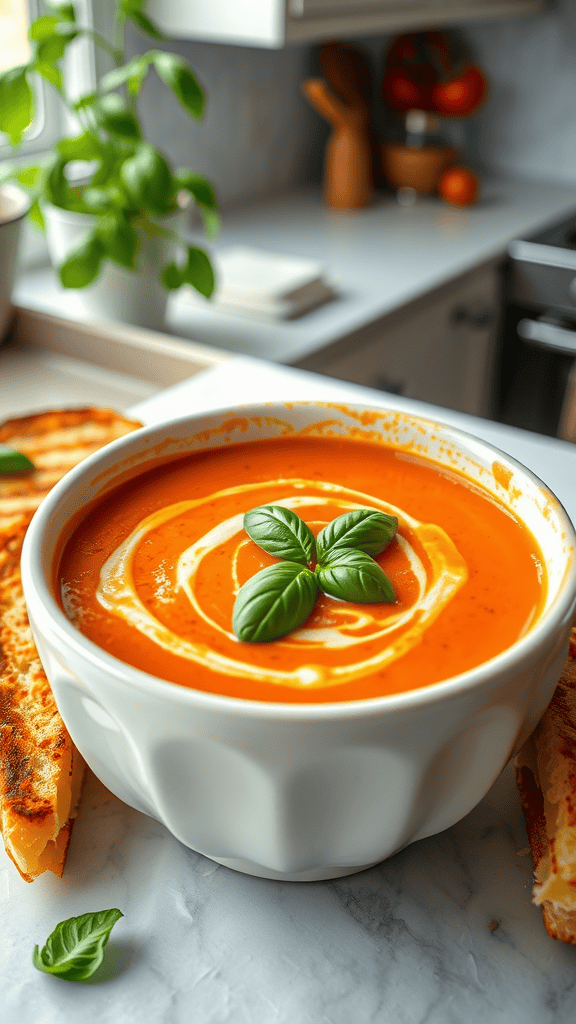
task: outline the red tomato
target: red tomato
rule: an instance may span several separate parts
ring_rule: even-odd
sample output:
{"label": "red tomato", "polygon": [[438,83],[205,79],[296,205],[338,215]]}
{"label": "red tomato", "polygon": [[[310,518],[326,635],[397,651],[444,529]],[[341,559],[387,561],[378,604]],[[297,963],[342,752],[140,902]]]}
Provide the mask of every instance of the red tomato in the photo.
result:
{"label": "red tomato", "polygon": [[465,206],[472,205],[478,200],[480,192],[480,183],[476,174],[468,168],[460,166],[455,166],[446,170],[442,175],[438,183],[437,189],[440,196],[449,204],[455,206]]}
{"label": "red tomato", "polygon": [[417,82],[405,71],[401,69],[391,69],[385,74],[383,84],[383,96],[388,106],[397,111],[403,111],[411,109],[429,109],[432,96],[432,87],[425,83]]}
{"label": "red tomato", "polygon": [[479,67],[475,65],[470,65],[463,75],[450,81],[437,83],[432,90],[432,102],[433,108],[444,115],[457,117],[468,115],[478,108],[485,96],[487,88],[487,83],[485,77]]}

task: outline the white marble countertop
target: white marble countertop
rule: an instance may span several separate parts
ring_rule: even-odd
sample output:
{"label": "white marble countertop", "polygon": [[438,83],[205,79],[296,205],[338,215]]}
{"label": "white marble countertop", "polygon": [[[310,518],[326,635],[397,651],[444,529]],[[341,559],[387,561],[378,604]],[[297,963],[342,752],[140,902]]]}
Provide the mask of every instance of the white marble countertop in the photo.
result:
{"label": "white marble countertop", "polygon": [[[473,268],[502,257],[510,240],[541,228],[576,211],[576,191],[564,185],[531,181],[485,180],[481,201],[476,206],[459,209],[448,206],[436,197],[419,198],[413,207],[401,207],[391,194],[379,196],[372,207],[359,211],[326,210],[316,190],[277,197],[224,212],[222,232],[213,246],[214,252],[237,244],[319,262],[338,292],[336,299],[294,320],[272,323],[216,310],[207,303],[191,302],[178,293],[168,300],[167,326],[174,334],[236,353],[293,364],[345,336],[366,327]],[[14,300],[17,304],[73,318],[85,318],[78,294],[60,289],[51,270],[41,269],[23,274],[15,286]],[[198,236],[198,244],[207,245],[206,240]]]}
{"label": "white marble countertop", "polygon": [[[509,765],[486,798],[461,822],[437,836],[421,841],[368,871],[331,882],[283,883],[246,876],[221,867],[182,846],[159,824],[116,800],[91,774],[87,779],[63,880],[46,874],[30,885],[22,881],[10,861],[0,853],[0,1020],[5,1024],[142,1024],[380,1024],[569,1024],[573,1021],[576,950],[548,938],[531,896],[532,867],[518,795]],[[284,399],[355,400],[396,407],[398,398],[289,368],[240,357],[139,403],[132,411],[150,423],[166,416],[250,401]],[[102,969],[89,984],[75,984],[37,973],[30,960],[34,943],[42,943],[57,922],[70,916],[116,906],[125,914],[114,928]],[[495,442],[543,477],[576,519],[576,446],[413,401],[413,409],[448,421]]]}

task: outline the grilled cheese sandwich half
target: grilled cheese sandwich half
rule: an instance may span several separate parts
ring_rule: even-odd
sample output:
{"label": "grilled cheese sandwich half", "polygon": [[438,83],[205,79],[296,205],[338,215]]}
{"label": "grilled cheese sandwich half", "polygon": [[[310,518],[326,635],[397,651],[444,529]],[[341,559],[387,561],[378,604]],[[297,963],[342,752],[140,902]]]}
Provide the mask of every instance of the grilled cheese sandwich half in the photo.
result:
{"label": "grilled cheese sandwich half", "polygon": [[84,770],[83,759],[73,744],[61,718],[35,646],[27,616],[20,574],[20,555],[27,526],[45,494],[71,468],[96,449],[141,425],[106,409],[90,408],[41,413],[0,424],[0,441],[27,455],[36,468],[28,473],[0,476],[0,827],[7,852],[27,882],[49,869],[61,877],[70,840],[71,824],[77,810]]}
{"label": "grilled cheese sandwich half", "polygon": [[576,629],[573,629],[567,661],[550,704],[537,728],[516,756],[516,775],[526,822],[534,866],[533,902],[541,906],[545,926],[551,937],[576,945]]}

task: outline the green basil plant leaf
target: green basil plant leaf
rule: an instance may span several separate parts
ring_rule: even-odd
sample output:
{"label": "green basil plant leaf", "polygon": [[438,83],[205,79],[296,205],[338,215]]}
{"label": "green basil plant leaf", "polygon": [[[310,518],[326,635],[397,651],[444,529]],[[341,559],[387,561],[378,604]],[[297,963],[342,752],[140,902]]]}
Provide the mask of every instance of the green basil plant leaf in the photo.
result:
{"label": "green basil plant leaf", "polygon": [[26,188],[33,188],[38,184],[42,174],[43,169],[41,165],[36,164],[18,168],[12,168],[9,175],[14,178]]}
{"label": "green basil plant leaf", "polygon": [[142,32],[156,39],[164,39],[166,38],[160,30],[152,23],[148,17],[144,15],[143,10],[146,4],[146,0],[120,0],[119,6],[125,18],[132,20]]}
{"label": "green basil plant leaf", "polygon": [[92,913],[88,913],[60,922],[48,938],[41,950],[36,944],[33,953],[33,964],[39,970],[72,981],[83,981],[91,977],[103,961],[104,950],[114,924],[124,915],[117,908]]}
{"label": "green basil plant leaf", "polygon": [[13,145],[17,145],[32,121],[33,113],[33,95],[26,76],[27,65],[23,65],[0,72],[0,132],[4,132],[10,139]]}
{"label": "green basil plant leaf", "polygon": [[6,475],[16,473],[25,472],[35,469],[34,465],[26,455],[4,444],[0,444],[0,475]]}
{"label": "green basil plant leaf", "polygon": [[141,137],[140,128],[136,117],[126,107],[120,96],[115,93],[110,93],[102,96],[93,106],[96,123],[101,129],[118,138],[131,142],[137,142]]}
{"label": "green basil plant leaf", "polygon": [[39,201],[36,199],[31,205],[28,212],[28,216],[35,228],[43,232],[45,231],[45,220]]}
{"label": "green basil plant leaf", "polygon": [[137,56],[121,67],[114,69],[102,77],[101,84],[101,88],[103,92],[110,91],[128,83],[129,90],[132,95],[137,95],[148,72],[152,59],[152,55],[146,54]]}
{"label": "green basil plant leaf", "polygon": [[123,162],[120,169],[120,174],[122,181],[137,205],[149,211],[160,215],[169,212],[173,207],[173,184],[171,172],[167,161],[157,149],[148,143],[141,143],[137,148],[136,153]]}
{"label": "green basil plant leaf", "polygon": [[66,258],[60,266],[58,271],[61,283],[66,288],[82,288],[92,283],[99,274],[104,253],[104,245],[98,235],[96,226],[94,226],[80,238],[68,252]]}
{"label": "green basil plant leaf", "polygon": [[240,590],[236,599],[233,616],[233,628],[236,635],[241,641],[264,642],[276,639],[297,628],[308,618],[314,606],[318,589],[315,574],[300,563],[284,561],[261,570],[248,580]]}
{"label": "green basil plant leaf", "polygon": [[200,121],[204,114],[204,93],[194,74],[183,59],[174,54],[162,51],[155,51],[153,58],[153,62],[157,73],[162,80],[172,91],[175,96],[190,115]]}
{"label": "green basil plant leaf", "polygon": [[127,269],[132,269],[136,268],[137,235],[133,225],[120,211],[109,210],[99,217],[97,228],[97,234],[102,244],[105,255]]}
{"label": "green basil plant leaf", "polygon": [[177,188],[187,192],[191,195],[199,209],[205,233],[209,237],[215,237],[219,232],[221,223],[213,187],[207,179],[190,170],[184,168],[176,170],[173,176]]}
{"label": "green basil plant leaf", "polygon": [[202,249],[192,246],[187,246],[187,260],[185,265],[182,269],[182,282],[190,285],[206,298],[210,298],[214,291],[215,285],[215,277],[213,267],[207,255]]}
{"label": "green basil plant leaf", "polygon": [[334,550],[340,548],[353,548],[375,557],[385,549],[396,534],[398,526],[397,518],[374,509],[362,508],[353,510],[338,517],[327,525],[319,534],[317,540],[317,559],[322,563],[331,556]]}
{"label": "green basil plant leaf", "polygon": [[56,145],[56,149],[65,160],[78,160],[91,161],[100,157],[103,149],[103,146],[95,135],[90,132],[84,132],[77,136],[61,138]]}
{"label": "green basil plant leaf", "polygon": [[315,540],[311,530],[302,519],[288,508],[273,505],[259,507],[251,510],[244,515],[243,526],[253,541],[271,556],[306,565],[314,556]]}
{"label": "green basil plant leaf", "polygon": [[69,2],[71,0],[44,0],[46,6],[50,9],[58,12],[60,18],[65,21],[72,22],[76,22],[76,14],[74,4]]}
{"label": "green basil plant leaf", "polygon": [[316,571],[319,587],[325,594],[340,600],[357,603],[393,603],[396,599],[392,584],[379,565],[367,554],[360,550],[340,548],[333,552],[328,563],[317,567]]}
{"label": "green basil plant leaf", "polygon": [[132,11],[129,16],[141,32],[157,40],[164,40],[167,38],[149,18],[138,11]]}
{"label": "green basil plant leaf", "polygon": [[60,92],[63,90],[63,77],[62,72],[58,66],[38,59],[34,63],[34,70],[44,78]]}
{"label": "green basil plant leaf", "polygon": [[181,287],[184,282],[182,271],[174,262],[165,266],[161,272],[161,280],[167,290],[175,290]]}

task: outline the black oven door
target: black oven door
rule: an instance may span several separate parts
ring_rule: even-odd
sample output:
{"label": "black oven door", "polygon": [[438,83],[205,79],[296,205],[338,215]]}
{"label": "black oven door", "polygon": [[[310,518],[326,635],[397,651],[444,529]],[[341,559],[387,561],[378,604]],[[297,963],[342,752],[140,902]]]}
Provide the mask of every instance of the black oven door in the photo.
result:
{"label": "black oven door", "polygon": [[537,311],[531,307],[509,304],[504,311],[500,349],[500,363],[496,389],[497,418],[502,422],[552,436],[557,436],[572,440],[576,438],[567,436],[567,420],[573,400],[572,392],[576,383],[575,361],[576,357],[576,322],[554,311]]}

